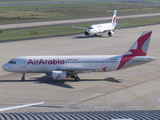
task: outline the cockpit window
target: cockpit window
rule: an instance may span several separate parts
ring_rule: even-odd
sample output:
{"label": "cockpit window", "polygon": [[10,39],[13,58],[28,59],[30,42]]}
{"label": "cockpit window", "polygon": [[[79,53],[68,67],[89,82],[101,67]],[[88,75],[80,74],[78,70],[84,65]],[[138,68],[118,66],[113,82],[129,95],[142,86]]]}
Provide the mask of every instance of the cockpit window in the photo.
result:
{"label": "cockpit window", "polygon": [[11,61],[7,62],[9,63],[13,62]]}
{"label": "cockpit window", "polygon": [[16,64],[16,61],[10,61],[7,63]]}
{"label": "cockpit window", "polygon": [[93,29],[93,27],[89,27],[89,29]]}

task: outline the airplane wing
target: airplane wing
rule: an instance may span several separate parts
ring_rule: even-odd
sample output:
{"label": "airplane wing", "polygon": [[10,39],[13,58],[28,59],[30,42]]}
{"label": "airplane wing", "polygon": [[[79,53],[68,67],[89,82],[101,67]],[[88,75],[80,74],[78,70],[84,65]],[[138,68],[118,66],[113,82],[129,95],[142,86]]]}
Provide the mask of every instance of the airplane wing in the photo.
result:
{"label": "airplane wing", "polygon": [[57,71],[75,71],[73,72],[80,73],[78,72],[82,73],[87,72],[96,71],[98,69],[92,68],[83,68],[69,67],[60,67],[55,70]]}
{"label": "airplane wing", "polygon": [[122,24],[116,24],[119,25],[125,25],[129,23],[124,23]]}
{"label": "airplane wing", "polygon": [[8,107],[2,108],[0,108],[0,112],[9,110],[16,109],[20,108],[27,107],[35,105],[43,104],[45,102],[41,102],[37,103],[34,103],[21,105]]}
{"label": "airplane wing", "polygon": [[87,30],[88,28],[81,27],[73,26],[71,27],[74,28],[78,28]]}

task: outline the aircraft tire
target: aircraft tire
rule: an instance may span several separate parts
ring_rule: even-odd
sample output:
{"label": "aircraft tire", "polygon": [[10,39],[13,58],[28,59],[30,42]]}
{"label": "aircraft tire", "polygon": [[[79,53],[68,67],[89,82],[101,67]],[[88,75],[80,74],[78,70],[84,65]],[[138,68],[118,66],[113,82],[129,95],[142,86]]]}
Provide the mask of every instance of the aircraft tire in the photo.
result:
{"label": "aircraft tire", "polygon": [[97,37],[97,34],[94,34],[94,37]]}
{"label": "aircraft tire", "polygon": [[79,77],[75,77],[75,81],[79,82],[80,80],[80,78]]}
{"label": "aircraft tire", "polygon": [[25,81],[25,77],[22,77],[21,80],[24,81]]}

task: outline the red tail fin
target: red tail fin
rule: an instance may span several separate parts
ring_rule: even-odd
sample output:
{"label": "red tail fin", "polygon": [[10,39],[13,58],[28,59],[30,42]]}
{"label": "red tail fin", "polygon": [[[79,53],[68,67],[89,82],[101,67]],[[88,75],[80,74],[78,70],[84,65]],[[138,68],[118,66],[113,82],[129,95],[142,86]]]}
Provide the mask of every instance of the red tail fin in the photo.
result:
{"label": "red tail fin", "polygon": [[149,44],[151,35],[152,33],[152,31],[145,31],[145,33],[144,31],[135,43],[134,43],[128,51],[128,53],[127,51],[124,55],[140,56],[146,56]]}
{"label": "red tail fin", "polygon": [[127,53],[126,51],[125,55],[124,53],[121,59],[120,63],[117,69],[119,69],[123,67],[124,65],[125,64],[131,59],[137,56],[146,56],[149,44],[150,39],[152,32],[153,31],[146,31],[142,33],[142,34],[138,39],[131,47],[128,51]]}

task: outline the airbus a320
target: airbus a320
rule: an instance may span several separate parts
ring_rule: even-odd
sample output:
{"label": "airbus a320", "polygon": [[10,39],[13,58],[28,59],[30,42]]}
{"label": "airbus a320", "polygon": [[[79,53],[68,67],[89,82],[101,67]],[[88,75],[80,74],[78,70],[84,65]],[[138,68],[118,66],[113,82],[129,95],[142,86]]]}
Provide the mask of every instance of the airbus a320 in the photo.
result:
{"label": "airbus a320", "polygon": [[76,28],[78,28],[86,30],[84,33],[86,36],[90,36],[89,35],[93,37],[96,37],[98,33],[106,33],[107,32],[109,37],[112,37],[113,33],[114,35],[114,30],[117,24],[116,21],[116,10],[114,10],[113,17],[112,16],[112,21],[109,23],[96,24],[92,25],[88,28],[73,26],[71,27]]}
{"label": "airbus a320", "polygon": [[58,80],[63,79],[70,77],[75,79],[75,81],[80,81],[80,79],[77,75],[82,73],[99,72],[106,72],[123,69],[147,63],[152,61],[156,59],[154,57],[146,56],[149,44],[152,31],[145,31],[131,47],[125,54],[119,55],[88,55],[60,56],[24,56],[11,59],[10,61],[2,66],[3,70],[11,72],[22,73],[22,77],[21,80],[25,80],[25,73],[46,73],[46,75],[51,75],[54,80]]}

